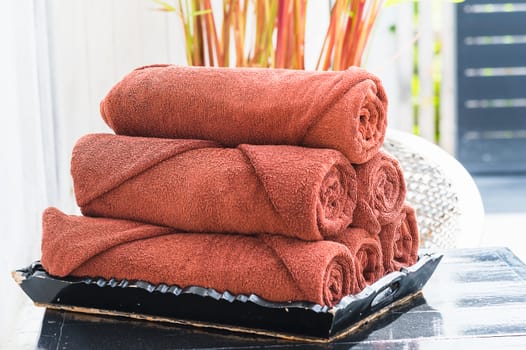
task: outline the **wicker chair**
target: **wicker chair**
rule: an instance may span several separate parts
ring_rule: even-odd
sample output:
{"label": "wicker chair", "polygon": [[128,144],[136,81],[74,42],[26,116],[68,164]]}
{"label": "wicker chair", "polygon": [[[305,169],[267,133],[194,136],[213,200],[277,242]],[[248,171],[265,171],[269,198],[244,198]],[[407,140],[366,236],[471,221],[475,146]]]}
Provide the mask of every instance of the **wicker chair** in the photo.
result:
{"label": "wicker chair", "polygon": [[474,247],[479,245],[482,233],[484,215],[484,211],[480,194],[472,178],[462,165],[454,158],[442,149],[424,139],[408,133],[389,129],[384,143],[383,149],[398,159],[404,172],[407,188],[406,201],[414,207],[417,217],[422,248]]}

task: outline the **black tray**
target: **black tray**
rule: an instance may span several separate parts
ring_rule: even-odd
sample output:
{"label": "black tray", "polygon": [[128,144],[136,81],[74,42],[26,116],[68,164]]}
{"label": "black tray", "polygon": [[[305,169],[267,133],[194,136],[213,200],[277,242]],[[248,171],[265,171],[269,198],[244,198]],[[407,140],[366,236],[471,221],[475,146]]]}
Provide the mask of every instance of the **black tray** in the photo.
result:
{"label": "black tray", "polygon": [[51,308],[94,314],[102,314],[197,326],[268,335],[276,337],[324,342],[339,338],[375,321],[388,311],[405,304],[421,293],[421,289],[431,276],[443,256],[438,254],[423,254],[415,265],[387,275],[357,294],[344,297],[338,304],[331,308],[307,302],[276,303],[267,301],[255,295],[233,295],[227,292],[221,293],[211,289],[194,286],[181,289],[177,286],[153,285],[147,282],[96,278],[60,278],[49,275],[38,261],[25,268],[12,272],[15,280],[36,305]]}

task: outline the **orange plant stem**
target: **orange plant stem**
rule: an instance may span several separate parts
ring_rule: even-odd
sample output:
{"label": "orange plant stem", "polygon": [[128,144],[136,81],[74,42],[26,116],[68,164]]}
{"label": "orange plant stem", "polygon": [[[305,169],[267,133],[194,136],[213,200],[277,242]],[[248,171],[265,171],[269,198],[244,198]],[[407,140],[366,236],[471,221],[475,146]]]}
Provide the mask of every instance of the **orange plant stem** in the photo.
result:
{"label": "orange plant stem", "polygon": [[193,65],[202,66],[204,65],[203,53],[202,36],[201,25],[199,16],[194,15],[199,9],[199,0],[192,0],[191,13],[190,15],[191,17],[193,28],[194,39],[192,43],[193,45]]}
{"label": "orange plant stem", "polygon": [[[208,14],[201,14],[198,15],[203,37],[203,51],[204,49],[204,42],[206,42],[206,46],[208,57],[208,64],[206,64],[205,60],[203,59],[205,65],[211,66],[215,66],[214,49],[212,40],[211,35],[211,28],[209,28]],[[206,0],[202,0],[200,7],[203,10],[209,10],[206,6]],[[206,56],[203,54],[203,58]]]}
{"label": "orange plant stem", "polygon": [[349,6],[348,1],[340,0],[334,5],[338,7],[336,13],[337,19],[337,29],[334,34],[335,38],[334,40],[333,65],[333,70],[341,70],[342,62],[342,54],[344,42],[344,36],[345,32],[344,27],[344,23],[349,20],[349,16],[346,12]]}
{"label": "orange plant stem", "polygon": [[223,4],[223,21],[221,31],[221,44],[223,56],[222,59],[224,66],[229,66],[230,40],[230,33],[232,25],[232,0],[226,0]]}
{"label": "orange plant stem", "polygon": [[[328,70],[330,66],[334,45],[334,34],[337,29],[337,22],[338,20],[337,15],[338,11],[337,4],[336,2],[332,7],[329,27],[324,42],[324,47],[322,52],[323,58],[321,66],[321,70]],[[320,66],[318,63],[318,69]],[[325,47],[325,42],[327,44]]]}
{"label": "orange plant stem", "polygon": [[234,16],[233,20],[234,28],[233,26],[234,33],[234,37],[236,53],[236,66],[243,66],[243,45],[241,31],[242,30],[241,15],[242,14],[239,0],[234,0],[233,15]]}
{"label": "orange plant stem", "polygon": [[213,53],[212,57],[216,56],[215,57],[218,66],[224,66],[222,48],[220,44],[219,39],[217,33],[216,26],[213,14],[210,0],[204,0],[204,5],[203,7],[210,11],[206,15],[205,22],[206,20],[207,37],[209,42],[211,42],[211,45]]}
{"label": "orange plant stem", "polygon": [[304,49],[305,31],[306,9],[306,0],[299,0],[295,2],[295,31],[296,35],[295,40],[295,53],[296,61],[295,68],[300,69],[304,69]]}
{"label": "orange plant stem", "polygon": [[361,65],[361,60],[364,52],[374,23],[383,4],[383,0],[379,0],[374,2],[367,15],[364,27],[364,31],[360,37],[360,41],[358,45],[358,49],[360,50],[360,56],[356,62],[357,65]]}
{"label": "orange plant stem", "polygon": [[287,0],[278,0],[277,36],[277,40],[275,54],[275,68],[283,68],[285,64],[286,38],[287,40],[286,31],[287,27],[286,20],[287,20],[285,15],[286,11],[287,4]]}

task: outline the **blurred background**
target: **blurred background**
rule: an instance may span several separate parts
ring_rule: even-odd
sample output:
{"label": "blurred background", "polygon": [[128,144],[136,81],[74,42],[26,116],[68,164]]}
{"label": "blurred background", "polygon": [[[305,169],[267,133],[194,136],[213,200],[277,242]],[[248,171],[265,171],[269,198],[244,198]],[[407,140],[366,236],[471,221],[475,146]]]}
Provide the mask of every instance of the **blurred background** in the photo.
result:
{"label": "blurred background", "polygon": [[[474,0],[457,1],[439,0],[343,1],[345,6],[333,1],[283,1],[279,4],[301,5],[304,44],[300,45],[302,64],[290,68],[311,69],[345,69],[335,64],[337,47],[329,45],[331,37],[338,44],[354,38],[362,48],[358,61],[353,61],[378,75],[383,81],[389,97],[389,127],[418,135],[439,146],[461,162],[476,180],[485,208],[484,230],[471,242],[473,246],[508,246],[526,261],[526,243],[521,228],[526,226],[526,59],[526,1]],[[47,0],[3,0],[0,5],[0,15],[2,135],[0,151],[3,168],[0,177],[2,189],[1,212],[0,285],[4,293],[0,305],[0,342],[11,334],[23,335],[24,327],[17,325],[13,315],[23,315],[29,302],[10,278],[11,271],[29,264],[40,257],[40,218],[44,207],[55,206],[68,213],[77,213],[69,171],[71,150],[76,140],[86,133],[111,132],[99,115],[99,102],[113,85],[131,70],[139,66],[155,63],[189,64],[190,38],[195,46],[196,35],[192,26],[197,17],[214,15],[219,32],[225,1],[184,1],[181,9],[177,2],[141,0]],[[363,4],[364,22],[352,23],[360,30],[349,36],[337,36],[352,26],[347,22],[336,22],[330,13],[339,5],[347,20],[354,4]],[[202,41],[202,64],[218,64],[221,54],[223,65],[236,65],[236,47],[213,53]],[[258,34],[255,26],[259,18],[250,8],[245,14],[246,41],[241,43],[241,51],[250,52],[250,35]],[[261,65],[276,67],[286,65],[286,57],[299,58],[297,51],[286,51],[282,57],[276,47]],[[274,31],[268,47],[276,46],[277,35]],[[342,56],[341,62],[351,62],[351,58]],[[281,18],[273,22],[282,29]],[[200,3],[202,8],[192,8],[192,3]]]}

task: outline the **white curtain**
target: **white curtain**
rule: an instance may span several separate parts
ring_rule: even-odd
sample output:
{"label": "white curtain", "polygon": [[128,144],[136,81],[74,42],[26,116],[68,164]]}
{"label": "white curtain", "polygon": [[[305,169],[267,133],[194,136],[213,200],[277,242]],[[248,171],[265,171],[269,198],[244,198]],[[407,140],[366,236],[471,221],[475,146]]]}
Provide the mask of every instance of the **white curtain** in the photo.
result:
{"label": "white curtain", "polygon": [[[56,166],[54,159],[53,117],[51,111],[50,86],[47,53],[47,38],[43,13],[43,2],[28,0],[9,0],[0,2],[0,103],[1,108],[0,117],[0,160],[2,168],[0,175],[1,196],[0,203],[0,286],[2,293],[0,300],[0,344],[5,345],[13,342],[16,337],[34,336],[34,333],[27,334],[39,321],[41,312],[32,306],[30,301],[12,279],[10,274],[12,270],[26,266],[40,257],[41,221],[41,214],[44,208],[56,203]],[[27,339],[28,344],[35,344],[35,338]],[[20,324],[24,318],[25,325]]]}

